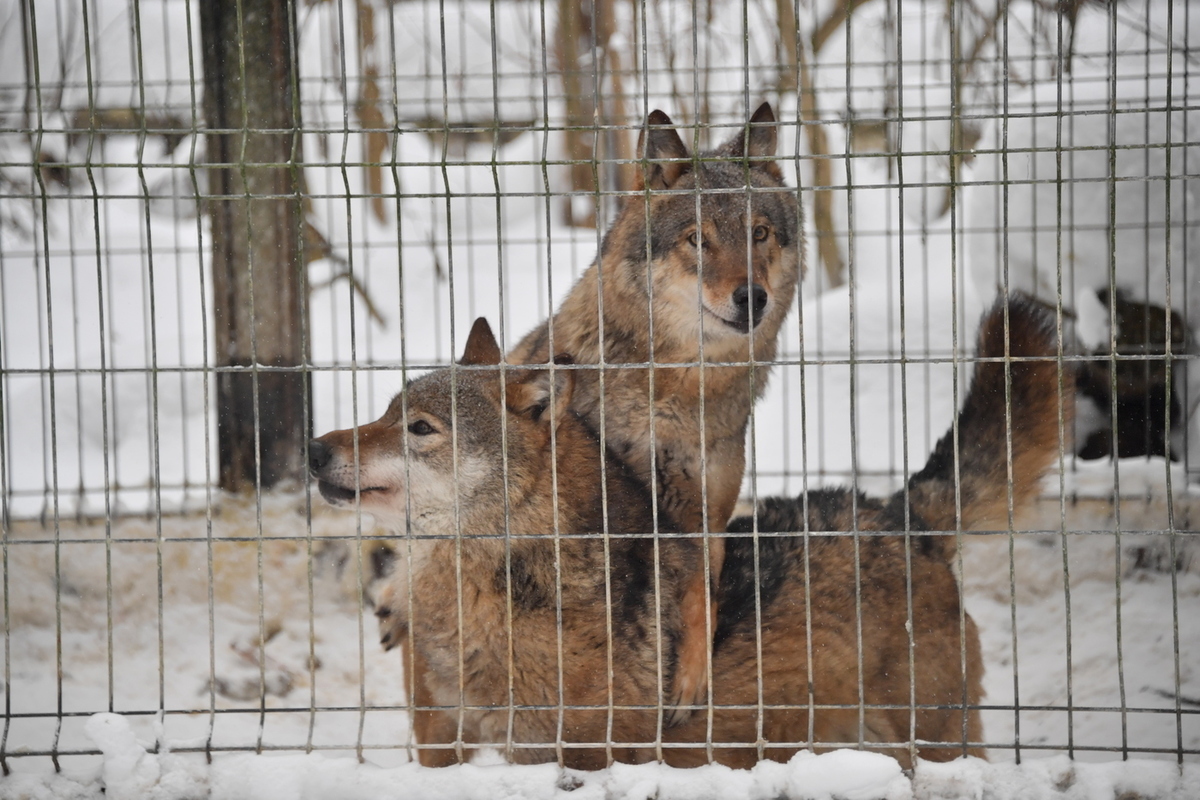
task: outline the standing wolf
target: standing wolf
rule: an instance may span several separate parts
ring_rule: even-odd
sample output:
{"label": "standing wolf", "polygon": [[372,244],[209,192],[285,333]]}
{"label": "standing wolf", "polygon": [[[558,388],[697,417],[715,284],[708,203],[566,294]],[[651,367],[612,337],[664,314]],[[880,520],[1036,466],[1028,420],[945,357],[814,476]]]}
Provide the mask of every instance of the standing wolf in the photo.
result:
{"label": "standing wolf", "polygon": [[[833,489],[762,501],[757,518],[757,537],[753,518],[734,519],[718,590],[720,605],[713,655],[713,720],[706,713],[659,732],[659,708],[674,675],[681,632],[680,589],[701,565],[695,545],[684,538],[644,536],[655,525],[651,495],[610,452],[602,467],[600,439],[571,408],[574,380],[587,373],[564,365],[497,370],[501,355],[487,327],[476,324],[460,369],[435,372],[415,380],[378,421],[355,431],[334,431],[311,443],[311,467],[323,495],[334,505],[353,506],[409,528],[411,549],[403,554],[377,605],[384,647],[405,646],[420,759],[424,765],[452,764],[477,745],[493,744],[518,763],[557,760],[579,769],[654,758],[660,735],[664,760],[679,767],[707,762],[709,754],[728,766],[749,766],[762,756],[785,761],[799,749],[854,745],[882,749],[910,767],[914,752],[929,760],[948,760],[965,751],[982,755],[979,710],[983,666],[976,626],[963,608],[949,557],[954,539],[936,532],[1006,525],[1009,507],[1018,515],[1036,498],[1038,482],[1061,452],[1059,430],[1071,430],[1071,373],[1059,371],[1054,320],[1029,300],[999,302],[982,321],[973,382],[953,428],[904,491],[882,500]],[[829,531],[874,532],[857,538]],[[659,519],[659,530],[674,531],[670,520]]]}
{"label": "standing wolf", "polygon": [[[547,363],[555,353],[569,353],[576,363],[601,366],[578,371],[571,406],[645,485],[654,487],[659,507],[683,533],[723,533],[737,500],[744,471],[746,429],[753,404],[764,390],[780,327],[789,310],[802,269],[802,228],[795,190],[787,188],[774,157],[778,139],[772,109],[764,102],[740,131],[715,150],[691,155],[665,113],[651,112],[637,149],[644,166],[630,195],[603,241],[599,255],[551,319],[527,335],[507,357],[511,364]],[[719,576],[724,556],[724,540],[708,537],[708,571],[700,568],[682,591],[683,636],[672,695],[671,721],[680,722],[705,696],[712,613],[706,590],[707,575]]]}

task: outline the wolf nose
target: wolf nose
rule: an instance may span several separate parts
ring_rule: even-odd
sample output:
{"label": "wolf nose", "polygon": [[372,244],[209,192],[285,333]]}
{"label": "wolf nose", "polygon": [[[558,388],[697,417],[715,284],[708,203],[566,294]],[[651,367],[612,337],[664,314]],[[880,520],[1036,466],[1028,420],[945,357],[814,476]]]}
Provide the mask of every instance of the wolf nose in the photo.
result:
{"label": "wolf nose", "polygon": [[753,325],[757,325],[768,302],[768,294],[764,287],[756,283],[743,285],[736,288],[732,295],[732,300],[741,318],[750,320]]}
{"label": "wolf nose", "polygon": [[319,439],[312,439],[309,444],[309,467],[311,472],[316,473],[320,472],[332,459],[333,451],[329,445]]}

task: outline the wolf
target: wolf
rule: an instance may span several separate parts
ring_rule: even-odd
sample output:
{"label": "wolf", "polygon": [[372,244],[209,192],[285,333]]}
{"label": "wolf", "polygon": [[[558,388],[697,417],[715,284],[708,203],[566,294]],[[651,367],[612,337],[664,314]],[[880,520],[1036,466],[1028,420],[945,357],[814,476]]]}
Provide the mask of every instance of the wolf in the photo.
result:
{"label": "wolf", "polygon": [[353,431],[334,431],[310,444],[312,471],[325,498],[411,527],[410,544],[377,604],[383,646],[404,648],[421,764],[454,764],[482,745],[495,745],[517,762],[554,761],[579,769],[659,758],[679,767],[715,761],[743,768],[764,757],[786,762],[798,749],[854,745],[888,752],[908,768],[916,757],[946,761],[960,754],[983,755],[979,709],[983,669],[977,630],[963,604],[952,564],[957,531],[1006,525],[1037,497],[1039,481],[1062,451],[1060,432],[1071,430],[1071,373],[1060,368],[1054,320],[1032,300],[1014,298],[997,303],[981,322],[973,380],[955,424],[903,490],[881,500],[835,488],[763,501],[752,516],[733,519],[717,593],[711,709],[676,726],[662,726],[683,635],[682,590],[703,562],[698,546],[656,509],[648,489],[572,408],[575,383],[584,373],[563,357],[539,367],[499,367],[501,354],[485,323],[472,331],[460,368],[421,377],[393,402],[382,419],[360,429],[356,457]]}
{"label": "wolf", "polygon": [[[560,756],[553,743],[563,741],[562,761],[577,768],[600,768],[612,760],[643,761],[632,745],[655,740],[682,630],[677,587],[701,568],[700,548],[693,538],[655,538],[651,493],[570,408],[577,374],[563,356],[542,367],[500,369],[501,355],[489,326],[481,317],[472,330],[458,369],[437,371],[413,381],[379,420],[357,429],[357,463],[352,430],[334,431],[310,443],[310,466],[323,496],[337,506],[359,503],[382,522],[410,532],[411,550],[398,552],[394,574],[377,603],[384,647],[405,645],[416,736],[421,745],[458,743],[457,749],[421,749],[421,763],[432,766],[453,763],[479,744],[502,747],[513,762],[543,762]],[[669,517],[659,515],[658,532],[679,533]]]}
{"label": "wolf", "polygon": [[[507,355],[513,364],[546,364],[555,353],[569,353],[577,364],[600,365],[577,373],[571,406],[644,484],[654,487],[659,508],[685,533],[721,534],[734,510],[744,472],[746,431],[753,403],[764,392],[781,325],[790,310],[803,266],[802,216],[794,190],[787,188],[775,156],[778,135],[771,105],[762,103],[745,126],[715,150],[691,154],[665,112],[652,111],[638,142],[639,170],[634,188],[605,236],[597,257],[551,318],[530,333]],[[722,538],[707,536],[707,570],[699,570],[687,587],[683,603],[684,631],[672,699],[671,722],[687,718],[689,705],[705,701],[713,619],[707,580],[720,574],[724,550]]]}
{"label": "wolf", "polygon": [[[980,323],[972,381],[955,424],[938,442],[924,467],[888,499],[873,498],[841,488],[815,490],[794,498],[766,498],[751,515],[732,519],[719,594],[721,612],[714,642],[714,706],[711,741],[742,744],[716,748],[712,755],[691,743],[706,740],[706,718],[666,731],[666,740],[681,746],[668,760],[682,767],[713,759],[731,766],[748,767],[763,756],[784,759],[812,734],[814,743],[839,743],[883,749],[909,768],[916,754],[928,760],[948,760],[958,755],[985,757],[978,706],[982,698],[983,665],[977,627],[963,606],[954,567],[958,533],[969,530],[1006,530],[1037,498],[1041,479],[1070,446],[1074,397],[1073,370],[1063,364],[1054,315],[1026,295],[999,299]],[[761,749],[752,743],[761,724],[762,738],[771,743]]]}

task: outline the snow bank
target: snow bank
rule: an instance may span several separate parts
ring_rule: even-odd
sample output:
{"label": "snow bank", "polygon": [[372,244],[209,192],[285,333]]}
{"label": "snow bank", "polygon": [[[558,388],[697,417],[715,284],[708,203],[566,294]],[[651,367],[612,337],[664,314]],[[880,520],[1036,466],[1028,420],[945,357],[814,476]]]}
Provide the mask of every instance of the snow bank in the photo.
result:
{"label": "snow bank", "polygon": [[103,767],[88,773],[36,776],[17,774],[0,780],[0,798],[86,798],[178,800],[209,796],[215,800],[294,800],[335,797],[350,800],[385,797],[430,800],[553,800],[559,798],[574,800],[756,800],[760,798],[798,800],[945,800],[953,798],[1089,800],[1108,797],[1194,798],[1200,794],[1200,765],[1133,761],[1081,765],[1063,757],[1013,764],[992,764],[972,757],[948,763],[921,762],[910,779],[893,759],[879,754],[844,750],[818,755],[799,753],[786,764],[764,762],[747,771],[714,765],[682,771],[659,764],[621,765],[591,773],[544,765],[469,764],[435,770],[411,764],[389,769],[347,758],[331,758],[320,755],[237,755],[217,758],[207,767],[197,758],[149,753],[122,716],[104,713],[89,718],[87,732],[104,756]]}
{"label": "snow bank", "polygon": [[990,763],[975,759],[941,764],[921,762],[913,779],[914,797],[920,800],[1001,800],[1005,798],[1020,798],[1024,800],[1097,800],[1101,798],[1184,800],[1200,796],[1200,765],[1129,760],[1098,764],[1081,764],[1062,756],[1048,759],[1028,761],[1020,765],[1012,763]]}

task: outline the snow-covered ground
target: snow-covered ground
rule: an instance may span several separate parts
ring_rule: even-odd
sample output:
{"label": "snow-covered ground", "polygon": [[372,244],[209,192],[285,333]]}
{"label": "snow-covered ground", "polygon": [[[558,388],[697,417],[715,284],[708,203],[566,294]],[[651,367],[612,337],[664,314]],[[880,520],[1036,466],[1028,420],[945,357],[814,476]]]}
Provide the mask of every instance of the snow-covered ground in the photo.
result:
{"label": "snow-covered ground", "polygon": [[[59,756],[66,777],[50,778],[50,758],[21,753],[104,751],[105,780],[141,781],[157,791],[123,796],[190,797],[187,786],[209,785],[215,796],[300,797],[297,786],[346,784],[364,796],[387,787],[438,787],[439,796],[486,796],[504,786],[534,796],[555,796],[556,770],[454,771],[441,778],[355,766],[356,753],[378,768],[399,768],[411,755],[400,657],[377,646],[375,621],[360,601],[370,573],[351,514],[330,510],[297,494],[267,497],[262,506],[221,496],[212,515],[116,520],[111,527],[63,523],[57,536],[33,522],[14,524],[8,547],[8,763],[18,777],[0,781],[0,798],[37,784],[63,792],[69,779],[82,784],[79,796],[94,796],[101,756]],[[963,567],[968,609],[980,625],[986,666],[986,693],[985,734],[995,766],[921,767],[914,782],[919,797],[981,796],[948,791],[1003,781],[1038,792],[1057,785],[1065,797],[1092,797],[1085,788],[1151,780],[1168,787],[1175,767],[1085,766],[1080,762],[1111,762],[1125,747],[1136,760],[1148,751],[1199,750],[1200,642],[1200,563],[1177,572],[1136,564],[1111,534],[1092,533],[967,537]],[[809,775],[819,764],[804,762],[738,775],[717,769],[679,783],[669,770],[614,770],[601,778],[579,778],[601,796],[674,796],[701,780],[717,796],[777,796],[765,789],[779,781],[802,788],[788,797],[829,797]],[[825,762],[832,796],[907,797],[914,787],[887,789],[870,761]],[[100,730],[126,726],[147,748],[158,742],[161,755],[144,757],[155,779],[127,775],[129,753],[115,756],[91,715],[104,710],[125,715]],[[1135,497],[1121,506],[1126,526],[1155,527],[1163,507]],[[268,752],[316,749],[323,757],[246,756],[220,751],[259,747]],[[845,790],[847,775],[860,776],[870,789],[856,795]],[[1176,514],[1200,512],[1196,498],[1180,497]],[[1076,765],[1045,759],[1074,745]],[[211,770],[196,750],[217,749]],[[1194,763],[1187,774],[1188,792],[1197,790]],[[1019,745],[1024,768],[1009,770]],[[1181,789],[1143,796],[1191,796]],[[1064,562],[1069,566],[1070,594],[1064,589]],[[1058,517],[1056,502],[1041,516]]]}
{"label": "snow-covered ground", "polygon": [[104,754],[103,768],[88,772],[70,771],[43,782],[18,775],[0,779],[0,797],[147,798],[166,800],[209,796],[217,800],[283,800],[331,797],[353,799],[382,797],[459,800],[582,798],[589,800],[754,800],[761,798],[787,798],[794,800],[960,800],[964,798],[1033,798],[1051,800],[1093,800],[1097,798],[1155,798],[1159,800],[1189,800],[1200,790],[1200,766],[1133,761],[1081,765],[1062,757],[1019,765],[968,759],[945,764],[921,762],[910,780],[893,759],[873,753],[841,751],[818,755],[800,752],[787,765],[763,761],[747,772],[716,766],[680,770],[657,764],[619,765],[592,774],[560,769],[551,764],[531,766],[469,764],[434,771],[410,765],[385,770],[349,759],[331,760],[320,755],[238,756],[214,761],[210,769],[170,753],[150,754],[119,715],[101,714],[88,720],[87,730]]}
{"label": "snow-covered ground", "polygon": [[[42,152],[81,163],[69,189],[51,185],[46,206],[0,195],[0,212],[28,229],[0,225],[0,323],[5,557],[5,755],[16,777],[0,781],[0,796],[97,796],[100,756],[63,756],[61,778],[43,753],[102,749],[109,797],[153,786],[150,796],[274,797],[400,793],[416,796],[602,796],[987,797],[1200,796],[1194,764],[1200,745],[1200,561],[1199,557],[1200,365],[1180,377],[1188,383],[1189,463],[1171,466],[1161,459],[1069,464],[1027,526],[1050,533],[966,538],[962,571],[968,608],[980,625],[987,671],[985,731],[994,765],[921,766],[912,782],[867,754],[825,756],[733,774],[715,767],[686,777],[656,766],[565,778],[553,768],[464,767],[432,777],[410,766],[400,659],[382,653],[363,597],[365,574],[355,520],[293,492],[244,502],[214,493],[215,455],[205,221],[198,219],[192,168],[203,160],[203,139],[190,137],[168,154],[157,137],[68,141],[65,114],[47,106]],[[951,420],[978,317],[995,292],[1005,251],[1012,284],[1046,293],[1063,263],[1066,307],[1111,274],[1136,296],[1170,302],[1198,329],[1195,54],[1167,46],[1166,0],[1120,8],[1118,110],[1155,106],[1156,113],[1118,116],[1112,152],[1103,119],[1108,77],[1106,17],[1085,6],[1063,108],[1080,113],[1057,124],[1058,87],[1023,5],[1005,32],[1014,68],[1008,92],[982,82],[965,98],[983,134],[954,214],[937,215],[949,176],[947,42],[939,13],[904,4],[902,54],[885,35],[889,4],[863,4],[849,46],[835,35],[813,66],[827,119],[907,115],[895,138],[910,154],[898,162],[862,154],[834,161],[835,213],[853,283],[825,290],[813,261],[767,394],[754,413],[746,497],[847,482],[881,492],[918,467]],[[375,418],[412,371],[450,360],[474,316],[488,315],[509,344],[548,314],[595,254],[599,233],[561,225],[563,169],[541,164],[564,156],[558,131],[527,130],[501,146],[465,145],[443,169],[443,145],[408,122],[442,115],[442,68],[458,76],[445,111],[453,124],[490,120],[496,106],[510,122],[564,118],[560,97],[543,97],[537,4],[448,3],[443,40],[436,2],[392,4],[395,45],[397,108],[407,113],[383,187],[404,197],[381,220],[363,194],[363,140],[334,76],[357,69],[355,44],[338,39],[335,13],[353,30],[353,4],[304,4],[301,12],[308,185],[314,222],[336,256],[309,264],[315,429],[321,431]],[[743,113],[740,87],[774,80],[766,25],[752,16],[746,53],[710,31],[741,30],[737,3],[698,23],[685,3],[651,5],[645,103],[686,121],[694,87],[673,85],[663,66],[701,64],[717,121],[736,124]],[[137,30],[125,3],[93,4],[95,104],[127,107],[137,52],[148,66],[146,103],[187,108],[200,63],[180,3],[141,3]],[[87,104],[80,37],[64,3],[38,0],[42,81],[65,109]],[[793,97],[778,100],[783,170],[792,184],[811,182]],[[17,12],[0,10],[0,75],[22,75]],[[29,162],[30,140],[0,132],[0,162]],[[1137,759],[1186,751],[1183,778],[1168,764],[1118,764],[1124,749]],[[1200,41],[1200,14],[1174,15],[1173,42]],[[218,753],[210,769],[190,749],[209,747],[291,751],[270,756]],[[1056,142],[1087,147],[1065,159],[1062,215],[1058,207]],[[338,275],[349,263],[371,296],[378,320]],[[1115,158],[1117,232],[1107,238],[1109,156]],[[850,153],[844,126],[829,124],[830,153]],[[905,58],[899,96],[885,90],[894,57]],[[819,20],[831,3],[817,0],[801,22]],[[161,754],[141,756],[124,727]]]}

